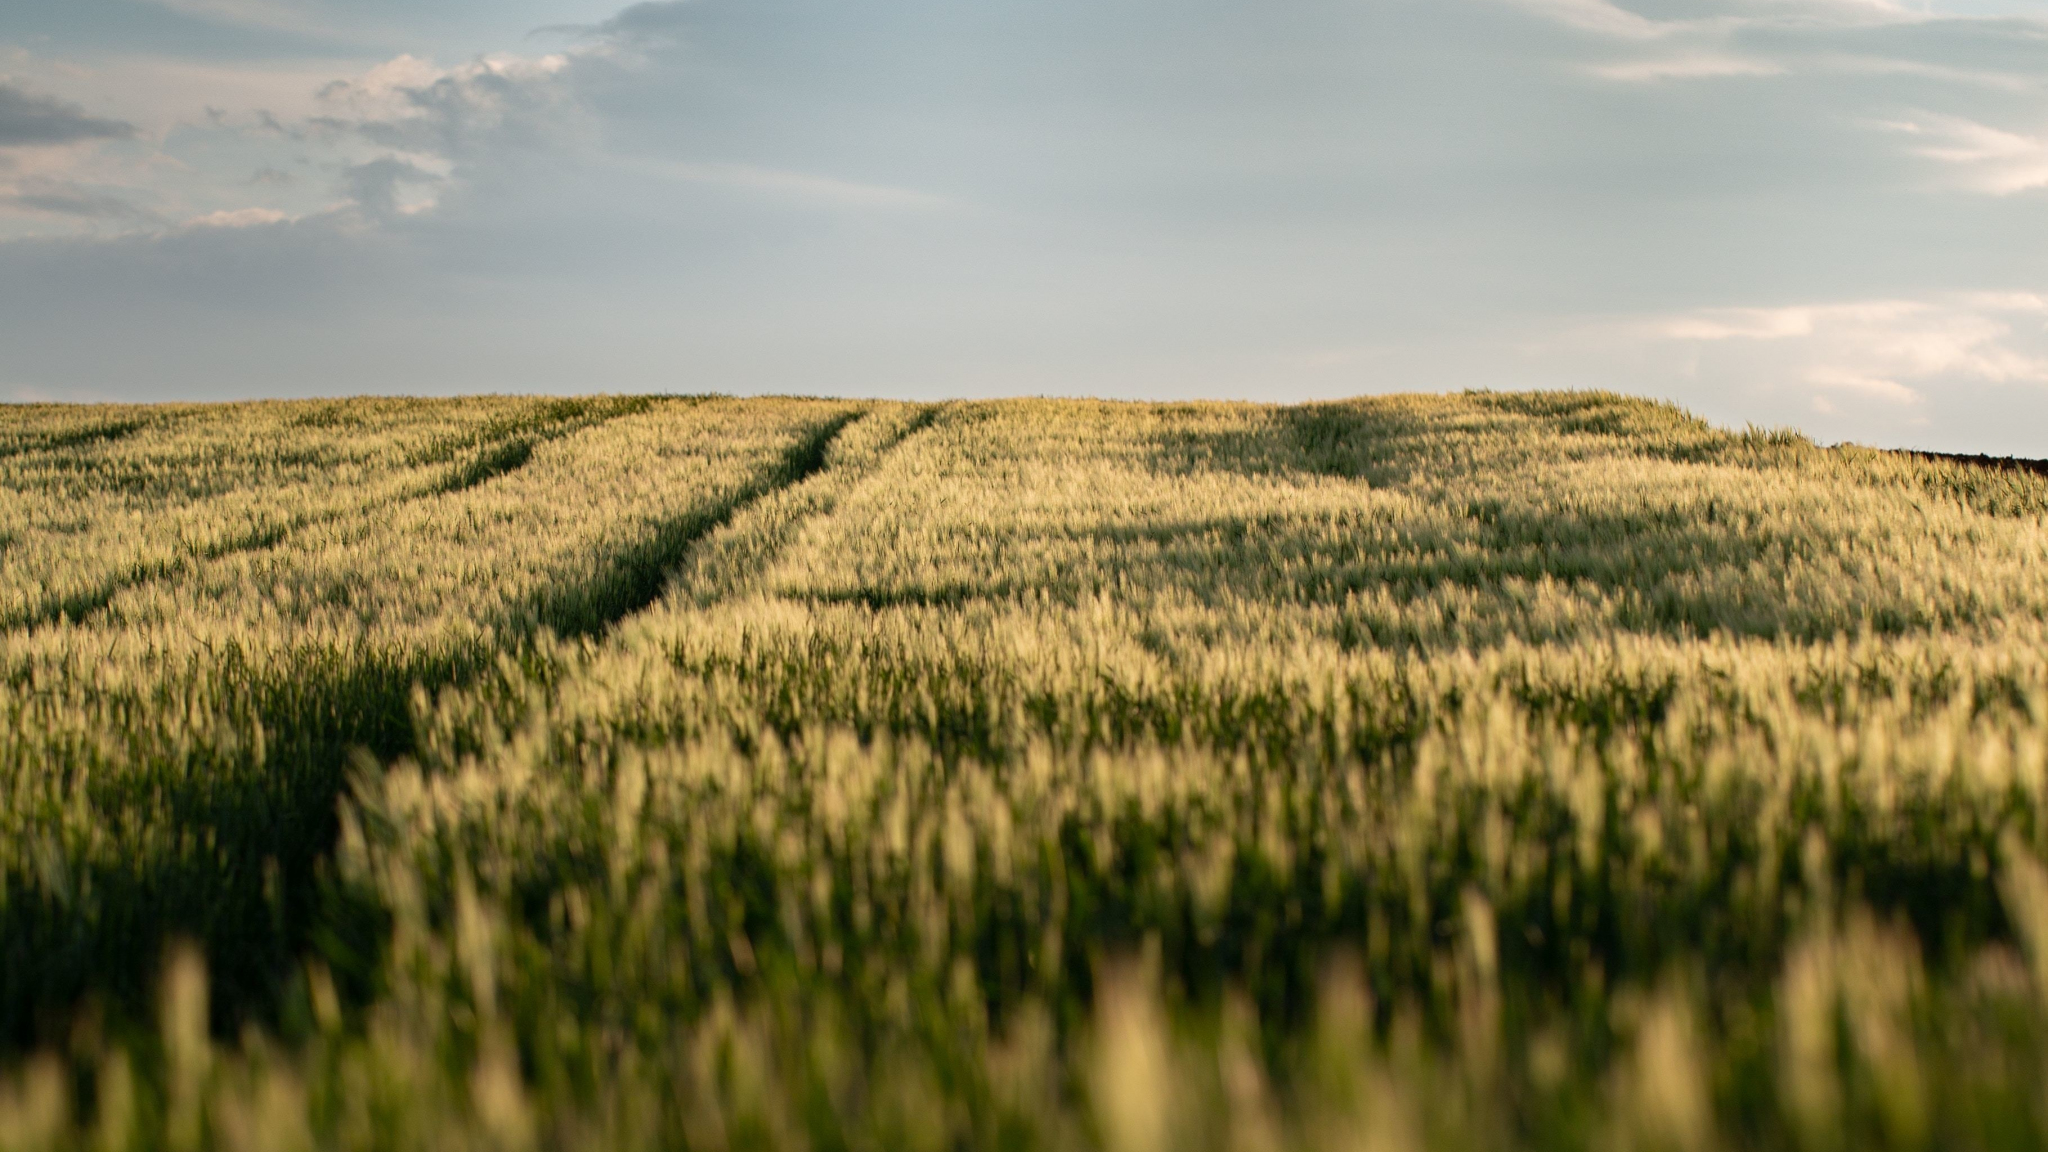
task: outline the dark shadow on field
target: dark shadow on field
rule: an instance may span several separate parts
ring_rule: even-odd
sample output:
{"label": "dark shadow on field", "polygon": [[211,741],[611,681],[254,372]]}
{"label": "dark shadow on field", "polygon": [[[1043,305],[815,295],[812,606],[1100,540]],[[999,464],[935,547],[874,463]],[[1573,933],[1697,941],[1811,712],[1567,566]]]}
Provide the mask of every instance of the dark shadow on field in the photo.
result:
{"label": "dark shadow on field", "polygon": [[1194,426],[1167,429],[1153,439],[1153,467],[1168,476],[1206,470],[1224,470],[1252,476],[1321,475],[1364,480],[1379,488],[1407,482],[1416,468],[1415,443],[1428,426],[1392,403],[1366,401],[1251,410],[1237,415],[1240,422],[1218,428],[1204,427],[1195,422],[1216,423],[1212,412],[1196,407],[1165,407],[1161,414],[1170,420],[1179,415]]}
{"label": "dark shadow on field", "polygon": [[[292,427],[313,429],[360,428],[368,426],[368,420],[347,401],[338,401],[317,406],[291,418],[286,423]],[[407,399],[394,398],[391,402],[395,406],[407,404]]]}
{"label": "dark shadow on field", "polygon": [[1171,475],[1210,468],[1260,476],[1303,474],[1362,480],[1378,488],[1404,485],[1465,472],[1515,457],[1512,444],[1493,443],[1484,460],[1472,456],[1473,434],[1490,432],[1510,437],[1541,433],[1574,438],[1567,456],[1608,453],[1700,462],[1753,459],[1756,446],[1771,438],[1726,434],[1670,405],[1597,392],[1501,394],[1481,392],[1452,397],[1386,397],[1234,411],[1223,417],[1214,409],[1165,407],[1160,414],[1186,423],[1154,437],[1154,467]]}
{"label": "dark shadow on field", "polygon": [[22,434],[11,443],[0,443],[0,459],[35,452],[58,452],[121,440],[150,425],[150,420],[133,418],[93,423],[76,428]]}
{"label": "dark shadow on field", "polygon": [[[165,825],[155,851],[139,858],[79,865],[51,842],[33,875],[9,877],[0,907],[0,1042],[17,1048],[61,1036],[80,1001],[88,996],[111,1010],[117,1024],[147,1026],[158,961],[172,936],[194,938],[206,948],[216,1023],[222,1026],[272,1010],[277,982],[290,973],[316,925],[329,926],[320,946],[343,981],[363,991],[377,937],[361,902],[324,888],[316,879],[337,835],[336,810],[351,749],[379,757],[401,756],[412,742],[409,700],[413,685],[454,682],[481,670],[491,653],[456,650],[407,657],[365,656],[332,651],[298,653],[291,676],[266,675],[233,646],[215,654],[208,674],[231,685],[239,702],[257,717],[269,744],[263,759],[215,752],[152,765],[154,774],[118,776],[87,792],[94,820],[119,834],[141,832],[144,823]],[[132,702],[138,713],[173,703],[145,696]]]}
{"label": "dark shadow on field", "polygon": [[[820,604],[856,604],[871,610],[955,608],[968,603],[1041,597],[1070,606],[1094,595],[1120,596],[1122,587],[1179,594],[1227,612],[1234,603],[1325,605],[1338,610],[1335,640],[1346,647],[1403,649],[1448,644],[1563,641],[1576,634],[1531,601],[1540,586],[1548,597],[1581,602],[1584,628],[1677,636],[1713,634],[1813,639],[1863,630],[1890,635],[1959,622],[1969,607],[1867,602],[1847,611],[1787,599],[1773,580],[1745,580],[1728,587],[1700,584],[1700,572],[1791,572],[1827,545],[1809,535],[1777,533],[1735,517],[1677,507],[1639,509],[1625,515],[1578,508],[1511,507],[1493,501],[1457,508],[1449,521],[1399,522],[1363,510],[1351,522],[1227,516],[1076,529],[1096,563],[1027,579],[953,580],[938,584],[876,584],[806,591],[800,598]],[[1449,617],[1422,625],[1384,609],[1447,598]],[[1014,540],[982,528],[977,543],[999,556]]]}
{"label": "dark shadow on field", "polygon": [[1009,601],[1034,590],[1054,593],[1059,599],[1072,602],[1074,589],[1049,589],[1040,584],[1029,589],[1003,581],[988,583],[948,582],[933,586],[907,585],[885,586],[872,585],[804,591],[797,598],[809,603],[824,605],[856,605],[875,612],[904,608],[923,609],[952,609],[976,602]]}
{"label": "dark shadow on field", "polygon": [[1788,430],[1752,429],[1742,432],[1724,431],[1670,403],[1600,391],[1577,390],[1511,393],[1469,392],[1462,397],[1475,407],[1499,418],[1504,429],[1538,431],[1599,441],[1596,452],[1698,464],[1730,464],[1754,468],[1781,466],[1818,450],[1808,439]]}
{"label": "dark shadow on field", "polygon": [[[1353,594],[1367,593],[1407,605],[1443,592],[1459,592],[1464,618],[1424,635],[1397,620],[1347,615],[1336,639],[1354,647],[1563,639],[1552,626],[1530,623],[1522,601],[1539,581],[1572,598],[1608,601],[1604,622],[1628,631],[1674,635],[1715,633],[1811,639],[1864,630],[1892,634],[1975,621],[1973,604],[1871,603],[1849,610],[1790,601],[1777,580],[1842,545],[1815,526],[1791,533],[1763,526],[1760,508],[1647,494],[1644,504],[1619,511],[1489,497],[1441,509],[1446,515],[1400,520],[1363,506],[1351,521],[1290,523],[1278,517],[1214,519],[1092,530],[1093,538],[1118,552],[1118,571],[1135,585],[1181,589],[1210,604],[1247,599],[1343,606]],[[1259,477],[1317,476],[1359,480],[1374,488],[1402,487],[1428,500],[1432,482],[1524,462],[1531,452],[1515,443],[1545,432],[1553,458],[1652,457],[1675,462],[1769,468],[1822,465],[1827,451],[1788,433],[1724,433],[1670,406],[1599,393],[1480,394],[1461,397],[1375,399],[1235,412],[1235,427],[1200,409],[1187,409],[1189,427],[1155,436],[1153,466],[1166,478],[1212,469]],[[1702,588],[1699,575],[1748,573],[1729,588]],[[2048,481],[2018,477],[2048,498]],[[1475,456],[1476,434],[1497,437]],[[1984,492],[1955,496],[1982,505]]]}
{"label": "dark shadow on field", "polygon": [[[280,993],[310,950],[327,964],[346,995],[359,1002],[372,992],[385,926],[373,898],[335,886],[324,871],[339,832],[337,811],[353,755],[387,763],[414,750],[411,695],[468,683],[543,628],[571,637],[597,637],[659,597],[669,572],[694,544],[757,500],[820,471],[832,440],[862,412],[856,408],[824,420],[748,483],[687,515],[655,524],[560,580],[506,620],[498,644],[451,644],[401,654],[310,650],[274,663],[290,673],[264,672],[233,646],[214,655],[211,671],[259,721],[268,747],[261,759],[220,755],[152,765],[153,773],[123,775],[89,795],[95,823],[132,832],[143,822],[169,819],[173,847],[162,857],[81,867],[53,840],[27,874],[0,877],[0,1051],[60,1041],[82,1002],[94,1000],[110,1012],[115,1026],[146,1030],[153,1017],[156,973],[168,940],[184,936],[199,942],[207,954],[215,1028],[227,1032],[251,1017],[302,1029],[308,1022],[279,1020]],[[174,676],[149,697],[130,702],[139,714],[184,705]]]}

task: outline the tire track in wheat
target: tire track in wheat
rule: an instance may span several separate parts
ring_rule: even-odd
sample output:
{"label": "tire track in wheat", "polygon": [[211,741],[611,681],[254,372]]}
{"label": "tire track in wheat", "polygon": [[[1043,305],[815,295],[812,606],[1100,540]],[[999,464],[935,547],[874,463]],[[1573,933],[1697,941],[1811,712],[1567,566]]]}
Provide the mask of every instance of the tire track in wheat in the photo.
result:
{"label": "tire track in wheat", "polygon": [[[194,564],[275,548],[303,530],[369,515],[408,504],[462,493],[511,473],[528,464],[536,447],[649,409],[651,398],[636,398],[612,405],[595,416],[585,413],[545,417],[530,428],[480,435],[469,441],[479,445],[469,456],[432,481],[388,497],[351,506],[289,516],[230,537],[188,547],[182,554],[138,563],[89,589],[50,597],[39,606],[0,621],[0,631],[25,630],[68,622],[80,623],[106,608],[120,593],[154,581],[173,579],[191,570]],[[78,444],[113,437],[78,434]],[[121,435],[144,425],[138,420]]]}
{"label": "tire track in wheat", "polygon": [[[831,513],[851,486],[873,473],[887,456],[901,449],[908,441],[933,426],[950,405],[938,404],[917,407],[899,427],[836,469],[824,470],[749,510],[749,514],[707,540],[676,578],[671,598],[704,608],[738,594],[764,575],[806,522]],[[863,420],[882,420],[892,413],[879,411],[867,414]]]}

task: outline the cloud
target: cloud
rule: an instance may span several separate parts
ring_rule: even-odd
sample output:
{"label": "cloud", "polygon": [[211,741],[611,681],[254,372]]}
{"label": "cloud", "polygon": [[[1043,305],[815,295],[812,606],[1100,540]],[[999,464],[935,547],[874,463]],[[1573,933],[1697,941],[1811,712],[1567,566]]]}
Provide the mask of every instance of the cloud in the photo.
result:
{"label": "cloud", "polygon": [[[1611,58],[1583,63],[1579,71],[1605,81],[1636,84],[1666,81],[1777,76],[1793,74],[1906,76],[1944,84],[2036,93],[2044,87],[2033,70],[2010,68],[2014,44],[2048,33],[2048,20],[1988,20],[1984,15],[1884,0],[1694,0],[1682,18],[1653,18],[1610,0],[1498,0],[1600,41]],[[2003,38],[2003,50],[1983,53],[1981,61],[1966,58]]]}
{"label": "cloud", "polygon": [[1754,12],[1755,2],[1734,9],[1723,3],[1720,10],[1686,19],[1652,19],[1607,0],[1505,0],[1511,4],[1605,43],[1602,53],[1608,58],[1581,63],[1575,71],[1610,83],[1637,84],[1770,76],[1787,73],[1787,65],[1774,54],[1762,53],[1740,41],[1743,31],[1780,17]]}
{"label": "cloud", "polygon": [[689,17],[696,0],[647,0],[629,6],[608,19],[596,24],[571,24],[551,25],[535,30],[535,34],[568,34],[592,41],[607,41],[626,44],[661,44],[675,42]]}
{"label": "cloud", "polygon": [[1910,7],[1895,0],[1747,0],[1733,7],[1754,23],[1790,27],[1874,27],[1931,22],[1947,18],[1921,3]]}
{"label": "cloud", "polygon": [[62,145],[85,141],[126,137],[133,134],[134,128],[125,122],[89,116],[78,106],[48,97],[30,94],[10,85],[0,84],[0,146]]}
{"label": "cloud", "polygon": [[[1831,367],[1821,366],[1807,372],[1806,381],[1820,388],[1830,390],[1845,390],[1864,397],[1899,404],[1916,404],[1922,401],[1920,394],[1893,379],[1866,375]],[[1821,410],[1832,411],[1832,401]],[[1816,396],[1817,401],[1825,398]]]}
{"label": "cloud", "polygon": [[1849,324],[1865,328],[1890,324],[1926,309],[1926,305],[1909,301],[1879,301],[1848,304],[1770,308],[1733,308],[1703,309],[1677,317],[1649,322],[1644,330],[1657,338],[1688,341],[1773,340],[1812,336],[1821,328]]}
{"label": "cloud", "polygon": [[[332,81],[319,92],[325,112],[308,120],[307,127],[337,148],[358,153],[342,169],[341,190],[366,216],[387,218],[426,212],[439,204],[440,189],[460,183],[477,168],[498,165],[521,153],[573,150],[584,122],[566,75],[571,58],[563,53],[539,57],[489,55],[455,67],[442,67],[412,55],[398,56],[356,79]],[[373,154],[364,158],[360,145],[368,145]]]}
{"label": "cloud", "polygon": [[[293,219],[338,209],[360,223],[416,216],[439,208],[452,193],[531,178],[537,157],[575,172],[618,170],[664,180],[743,191],[764,202],[897,212],[950,208],[947,198],[884,181],[847,178],[788,165],[755,163],[746,148],[720,148],[704,158],[612,148],[591,92],[630,88],[636,76],[658,79],[666,64],[654,52],[683,20],[682,4],[640,4],[580,30],[584,43],[547,54],[489,54],[450,66],[413,53],[399,55],[349,77],[262,72],[262,83],[235,87],[214,72],[157,61],[146,71],[158,87],[175,87],[189,104],[195,90],[209,97],[140,130],[118,121],[92,119],[69,106],[0,89],[0,143],[8,142],[7,95],[23,113],[13,135],[44,139],[142,136],[147,156],[101,153],[91,160],[90,182],[100,189],[23,188],[17,171],[12,188],[0,173],[0,207],[15,209],[6,235],[105,232],[88,222],[114,220],[161,229],[259,222],[249,214],[260,210]],[[280,25],[293,22],[290,7],[271,0],[150,0],[191,16]],[[203,137],[206,151],[247,157],[232,176],[174,152],[177,141]],[[41,175],[88,183],[79,157],[42,162]],[[150,103],[148,92],[120,89],[138,109]],[[132,209],[135,200],[162,206],[155,216]]]}
{"label": "cloud", "polygon": [[604,34],[618,36],[670,35],[678,31],[687,19],[691,0],[648,0],[627,7],[600,25],[599,30]]}
{"label": "cloud", "polygon": [[1594,66],[1588,69],[1591,74],[1603,79],[1629,83],[1753,76],[1776,76],[1787,72],[1785,65],[1766,60],[1711,53],[1697,53],[1676,56],[1649,58],[1620,63]]}
{"label": "cloud", "polygon": [[1815,72],[1846,76],[1902,77],[1929,80],[1956,87],[1984,89],[2016,95],[2038,94],[2048,89],[2040,77],[1989,67],[1960,66],[1927,61],[1842,53],[1817,52],[1801,61],[1801,68]]}
{"label": "cloud", "polygon": [[1770,308],[1719,308],[1654,319],[1635,326],[1633,338],[1674,345],[1756,344],[1777,346],[1777,354],[1768,358],[1788,382],[1894,403],[1917,403],[1924,387],[1962,381],[1986,384],[2048,384],[2048,326],[2037,323],[2021,328],[2015,319],[2048,317],[2048,301],[2030,293],[1984,293],[1932,300],[1882,300]]}
{"label": "cloud", "polygon": [[186,227],[215,228],[240,228],[255,227],[286,222],[290,219],[288,214],[274,209],[254,207],[216,211],[186,221]]}
{"label": "cloud", "polygon": [[358,80],[332,82],[321,91],[322,101],[333,111],[315,121],[326,129],[350,132],[383,147],[445,157],[453,161],[509,144],[535,144],[564,137],[558,130],[574,99],[561,79],[571,60],[565,53],[534,58],[505,55],[486,56],[459,67],[443,68],[413,56],[401,56],[374,69]]}
{"label": "cloud", "polygon": [[2024,290],[1932,293],[1766,306],[1693,308],[1656,314],[1620,315],[1563,327],[1563,335],[1534,337],[1522,346],[1526,365],[1545,383],[1578,387],[1588,380],[1620,381],[1623,390],[1669,397],[1720,423],[1793,424],[1819,439],[2040,456],[2048,453],[2039,429],[2048,413],[2048,294]]}
{"label": "cloud", "polygon": [[[595,46],[535,57],[496,54],[448,69],[408,55],[389,61],[356,80],[331,83],[321,97],[335,112],[316,121],[328,132],[351,135],[388,151],[381,158],[347,168],[343,192],[369,215],[415,214],[436,206],[432,188],[457,183],[479,166],[496,165],[515,153],[577,154],[580,162],[684,183],[740,190],[765,200],[850,209],[929,211],[958,207],[951,198],[913,188],[731,160],[650,159],[617,155],[593,155],[586,143],[596,134],[590,111],[583,105],[578,68],[595,60],[618,64],[611,49],[624,40],[643,46],[678,20],[679,4],[642,4],[591,30],[601,39]],[[627,58],[627,69],[647,67],[646,59]]]}
{"label": "cloud", "polygon": [[1918,113],[1902,119],[1880,123],[1883,128],[1916,139],[1912,153],[1953,168],[1956,185],[1968,190],[2000,197],[2048,187],[2048,139],[1998,128],[1962,117],[1930,113]]}
{"label": "cloud", "polygon": [[1925,23],[1954,18],[1923,9],[1909,8],[1892,0],[1710,0],[1690,6],[1696,14],[1680,19],[1656,19],[1642,15],[1611,0],[1505,0],[1518,7],[1538,13],[1559,24],[1603,36],[1627,40],[1653,40],[1690,32],[1735,32],[1752,29],[1825,29],[1864,28]]}
{"label": "cloud", "polygon": [[365,213],[373,217],[412,215],[432,207],[436,201],[430,190],[444,178],[410,161],[395,157],[385,157],[345,169],[343,176],[343,186],[350,200]]}
{"label": "cloud", "polygon": [[36,177],[20,181],[10,187],[0,187],[0,208],[90,222],[108,221],[144,223],[154,220],[155,215],[124,196],[74,182]]}

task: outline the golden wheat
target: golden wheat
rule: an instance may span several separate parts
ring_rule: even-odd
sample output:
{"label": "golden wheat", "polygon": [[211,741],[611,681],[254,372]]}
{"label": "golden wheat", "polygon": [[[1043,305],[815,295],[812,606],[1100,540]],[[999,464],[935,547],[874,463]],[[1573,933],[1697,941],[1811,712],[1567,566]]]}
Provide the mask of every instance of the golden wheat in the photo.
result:
{"label": "golden wheat", "polygon": [[2048,567],[2048,480],[1705,425],[1672,408],[1600,394],[1462,394],[1290,408],[1029,401],[928,406],[791,401],[396,402],[14,412],[0,440],[0,481],[30,495],[0,522],[0,583],[16,622],[0,641],[0,923],[7,930],[0,1147],[1380,1148],[2015,1148],[2048,1146]]}

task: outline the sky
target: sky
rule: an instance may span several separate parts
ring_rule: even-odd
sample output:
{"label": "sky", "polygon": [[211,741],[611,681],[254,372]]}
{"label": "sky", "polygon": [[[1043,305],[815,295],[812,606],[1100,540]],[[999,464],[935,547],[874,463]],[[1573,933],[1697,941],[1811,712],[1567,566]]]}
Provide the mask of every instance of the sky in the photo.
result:
{"label": "sky", "polygon": [[942,398],[1020,395],[1291,401],[1402,391],[1592,387],[1670,399],[1722,425],[1793,426],[1825,441],[2048,457],[2048,0],[656,0],[0,0],[0,400],[189,400],[381,393],[660,391]]}

